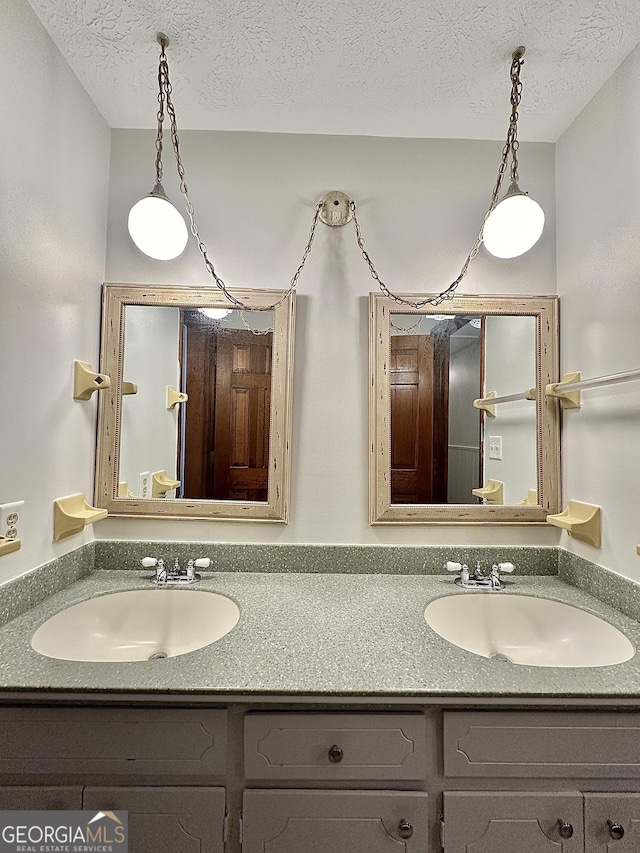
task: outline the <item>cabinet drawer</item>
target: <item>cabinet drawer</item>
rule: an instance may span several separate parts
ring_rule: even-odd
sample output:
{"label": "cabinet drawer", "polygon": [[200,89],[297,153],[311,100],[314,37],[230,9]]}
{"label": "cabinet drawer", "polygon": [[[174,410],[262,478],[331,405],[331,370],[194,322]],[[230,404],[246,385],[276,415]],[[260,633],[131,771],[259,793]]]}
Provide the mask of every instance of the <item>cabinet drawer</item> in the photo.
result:
{"label": "cabinet drawer", "polygon": [[444,770],[447,777],[554,778],[603,778],[640,779],[640,714],[562,713],[540,712],[444,712]]}
{"label": "cabinet drawer", "polygon": [[422,714],[376,714],[300,713],[281,714],[269,713],[250,713],[245,716],[245,774],[247,779],[302,779],[325,780],[376,779],[399,780],[424,779],[426,771],[426,744],[425,721]]}
{"label": "cabinet drawer", "polygon": [[146,774],[223,774],[226,770],[226,711],[190,709],[158,709],[0,708],[0,773],[44,773],[49,774],[118,773],[136,776]]}

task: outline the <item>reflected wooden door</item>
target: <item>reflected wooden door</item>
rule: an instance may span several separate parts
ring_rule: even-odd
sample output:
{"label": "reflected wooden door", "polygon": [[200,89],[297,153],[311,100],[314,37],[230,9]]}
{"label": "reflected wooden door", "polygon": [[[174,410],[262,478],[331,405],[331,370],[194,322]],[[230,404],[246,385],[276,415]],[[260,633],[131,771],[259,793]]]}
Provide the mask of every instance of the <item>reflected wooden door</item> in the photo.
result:
{"label": "reflected wooden door", "polygon": [[190,398],[185,406],[179,406],[180,439],[178,443],[179,451],[178,468],[182,484],[181,497],[195,499],[209,499],[213,496],[214,424],[217,331],[206,326],[198,317],[185,313],[183,317],[182,386]]}
{"label": "reflected wooden door", "polygon": [[247,330],[224,329],[217,334],[215,401],[215,431],[213,499],[267,501],[269,454],[272,333],[258,336]]}
{"label": "reflected wooden door", "polygon": [[390,380],[391,426],[391,503],[447,503],[447,472],[449,360],[449,335],[427,335],[395,335],[391,337],[389,376]]}

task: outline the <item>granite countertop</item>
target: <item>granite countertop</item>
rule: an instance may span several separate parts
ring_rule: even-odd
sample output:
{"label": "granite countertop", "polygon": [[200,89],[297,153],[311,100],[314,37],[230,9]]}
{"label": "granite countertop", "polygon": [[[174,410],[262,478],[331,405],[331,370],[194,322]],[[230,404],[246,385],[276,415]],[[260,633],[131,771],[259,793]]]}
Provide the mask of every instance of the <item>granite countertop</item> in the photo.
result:
{"label": "granite countertop", "polygon": [[[305,696],[328,697],[488,697],[605,698],[640,699],[640,654],[625,663],[605,667],[573,668],[534,667],[487,659],[450,645],[427,626],[422,613],[429,602],[445,595],[487,594],[458,590],[450,577],[419,575],[234,572],[206,574],[197,588],[219,592],[232,598],[241,609],[240,621],[229,634],[208,647],[173,658],[140,662],[110,663],[71,662],[45,657],[30,649],[30,636],[51,614],[89,597],[119,590],[150,588],[138,571],[98,570],[76,581],[0,627],[0,691],[6,696],[15,692],[72,692],[76,694],[196,694],[212,697]],[[502,595],[523,594],[552,598],[590,611],[619,627],[640,650],[640,624],[581,590],[550,576],[511,576]]]}

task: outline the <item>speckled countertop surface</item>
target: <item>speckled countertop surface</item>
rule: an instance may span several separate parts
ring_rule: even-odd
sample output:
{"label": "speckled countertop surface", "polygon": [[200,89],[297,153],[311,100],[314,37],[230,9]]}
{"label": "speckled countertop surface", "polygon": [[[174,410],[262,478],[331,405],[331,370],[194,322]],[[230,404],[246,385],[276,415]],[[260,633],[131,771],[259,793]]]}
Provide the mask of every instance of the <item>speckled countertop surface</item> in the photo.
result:
{"label": "speckled countertop surface", "polygon": [[499,594],[458,591],[450,577],[412,575],[227,572],[206,575],[197,588],[223,593],[240,605],[240,621],[229,634],[206,648],[173,658],[145,662],[107,663],[70,662],[45,657],[30,649],[30,637],[47,618],[67,606],[95,595],[150,586],[137,572],[100,570],[76,581],[0,627],[0,689],[6,697],[8,691],[70,691],[81,693],[197,694],[223,696],[300,695],[326,697],[577,697],[640,698],[640,653],[626,663],[605,667],[577,668],[530,667],[486,659],[453,646],[431,631],[422,616],[428,602],[445,595],[493,594],[507,596],[514,593],[553,598],[591,611],[619,627],[640,650],[640,624],[587,593],[551,576],[522,576],[510,578],[508,590]]}

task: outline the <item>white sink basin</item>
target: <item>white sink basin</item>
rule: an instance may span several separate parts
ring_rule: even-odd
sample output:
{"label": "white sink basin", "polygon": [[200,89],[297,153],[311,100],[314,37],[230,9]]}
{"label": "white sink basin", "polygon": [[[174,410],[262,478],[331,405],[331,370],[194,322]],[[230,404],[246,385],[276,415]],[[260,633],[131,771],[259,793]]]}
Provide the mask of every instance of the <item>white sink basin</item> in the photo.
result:
{"label": "white sink basin", "polygon": [[561,602],[521,595],[494,593],[470,593],[443,597],[430,603],[423,613],[428,625],[443,638],[460,648],[488,658],[497,657],[515,664],[550,667],[588,667],[612,665],[626,661],[634,656],[635,649],[625,635],[609,623],[588,612]]}
{"label": "white sink basin", "polygon": [[36,630],[31,641],[32,648],[42,655],[64,660],[106,662],[137,661],[181,655],[209,645],[227,634],[238,623],[240,612],[236,604],[224,595],[200,590],[150,589],[119,592],[95,597],[78,603],[54,615]]}

